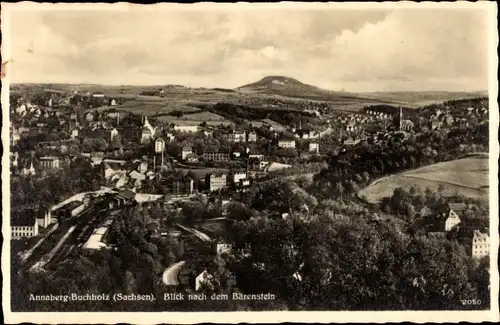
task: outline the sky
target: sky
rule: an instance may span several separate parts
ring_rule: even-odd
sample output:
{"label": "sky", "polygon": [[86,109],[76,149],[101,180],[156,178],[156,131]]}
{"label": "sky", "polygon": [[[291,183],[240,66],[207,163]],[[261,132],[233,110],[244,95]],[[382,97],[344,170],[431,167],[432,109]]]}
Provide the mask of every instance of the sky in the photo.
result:
{"label": "sky", "polygon": [[12,65],[9,71],[12,82],[85,83],[119,85],[155,85],[178,84],[194,87],[217,87],[234,88],[270,75],[293,77],[303,82],[327,89],[358,92],[419,90],[472,91],[488,89],[488,21],[485,9],[376,9],[365,10],[343,9],[273,9],[237,10],[226,7],[215,10],[184,10],[178,9],[138,10],[34,10],[12,11],[10,17],[10,58]]}

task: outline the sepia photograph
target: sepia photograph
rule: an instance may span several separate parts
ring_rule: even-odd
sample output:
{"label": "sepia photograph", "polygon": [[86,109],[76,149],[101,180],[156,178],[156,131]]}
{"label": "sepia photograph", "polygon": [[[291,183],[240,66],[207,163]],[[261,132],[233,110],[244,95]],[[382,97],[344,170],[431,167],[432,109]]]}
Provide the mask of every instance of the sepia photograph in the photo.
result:
{"label": "sepia photograph", "polygon": [[359,3],[109,4],[41,4],[24,2],[1,5],[2,59],[2,235],[3,310],[8,322],[59,323],[161,323],[323,321],[498,321],[498,156],[497,7],[495,2],[417,3]]}

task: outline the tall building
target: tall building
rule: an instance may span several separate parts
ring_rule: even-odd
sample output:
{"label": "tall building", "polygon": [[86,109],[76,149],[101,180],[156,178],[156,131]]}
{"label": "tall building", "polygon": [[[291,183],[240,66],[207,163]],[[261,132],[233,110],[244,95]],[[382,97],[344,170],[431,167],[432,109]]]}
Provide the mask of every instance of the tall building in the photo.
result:
{"label": "tall building", "polygon": [[141,137],[141,143],[143,144],[147,143],[150,143],[155,136],[155,129],[150,123],[148,120],[147,116],[145,116],[143,121],[143,125]]}
{"label": "tall building", "polygon": [[482,258],[489,255],[490,245],[490,239],[487,233],[485,234],[482,233],[478,230],[474,230],[474,233],[472,241],[472,257],[478,259]]}
{"label": "tall building", "polygon": [[227,177],[225,173],[219,174],[214,173],[210,173],[206,175],[206,183],[209,187],[210,192],[211,191],[215,191],[223,189],[227,187]]}

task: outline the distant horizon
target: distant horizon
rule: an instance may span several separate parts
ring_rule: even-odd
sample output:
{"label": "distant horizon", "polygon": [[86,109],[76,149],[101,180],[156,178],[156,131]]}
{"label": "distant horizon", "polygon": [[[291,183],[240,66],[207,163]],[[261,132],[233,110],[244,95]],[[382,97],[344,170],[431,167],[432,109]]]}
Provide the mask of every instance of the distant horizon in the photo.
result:
{"label": "distant horizon", "polygon": [[[195,86],[197,87],[188,86],[178,83],[152,84],[108,84],[84,82],[82,83],[74,82],[11,82],[9,86],[24,85],[56,85],[79,86],[88,86],[111,87],[158,87],[158,88],[170,86],[180,86],[192,89],[213,89],[218,88],[222,89],[237,90],[241,87],[247,85],[246,84],[232,88],[213,86]],[[392,90],[370,91],[359,91],[339,90],[329,89],[318,87],[319,88],[326,91],[337,92],[356,93],[360,94],[362,93],[366,94],[375,93],[403,93],[407,92],[418,93],[433,93],[431,92],[440,93],[489,93],[488,89],[470,90],[442,90],[438,89],[432,90]],[[315,86],[311,84],[306,85]]]}

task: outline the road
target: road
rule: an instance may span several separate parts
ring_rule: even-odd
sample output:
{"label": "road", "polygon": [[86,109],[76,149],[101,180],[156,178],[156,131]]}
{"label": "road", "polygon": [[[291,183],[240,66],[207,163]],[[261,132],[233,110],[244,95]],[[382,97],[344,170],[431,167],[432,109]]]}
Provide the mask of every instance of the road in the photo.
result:
{"label": "road", "polygon": [[181,261],[171,266],[164,271],[162,278],[164,284],[167,285],[179,285],[178,275],[180,271],[184,266],[186,262],[185,261]]}
{"label": "road", "polygon": [[202,241],[205,242],[211,242],[212,239],[209,236],[202,232],[196,229],[184,226],[180,224],[176,224],[176,226],[194,235]]}

